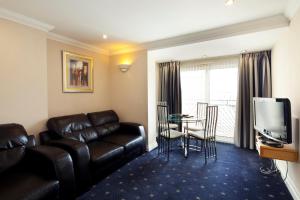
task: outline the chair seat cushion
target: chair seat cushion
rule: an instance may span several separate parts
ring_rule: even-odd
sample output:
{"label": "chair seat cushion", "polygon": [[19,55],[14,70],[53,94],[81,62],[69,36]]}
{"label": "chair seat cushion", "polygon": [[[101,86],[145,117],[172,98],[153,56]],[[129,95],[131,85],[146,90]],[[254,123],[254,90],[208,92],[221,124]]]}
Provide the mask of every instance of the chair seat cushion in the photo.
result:
{"label": "chair seat cushion", "polygon": [[178,128],[178,124],[170,123],[169,124],[169,128],[172,129],[177,129]]}
{"label": "chair seat cushion", "polygon": [[[182,137],[184,134],[185,133],[174,130],[170,129],[170,138],[172,139]],[[161,135],[164,137],[168,138],[169,137],[168,132],[169,131],[165,131],[161,132]]]}
{"label": "chair seat cushion", "polygon": [[99,165],[107,162],[118,157],[122,156],[124,152],[124,147],[111,143],[100,141],[94,141],[88,144],[88,145],[91,158],[91,162],[94,164]]}
{"label": "chair seat cushion", "polygon": [[141,136],[136,135],[124,132],[117,132],[107,136],[102,139],[104,142],[108,142],[122,146],[125,148],[125,151],[129,151],[139,146],[143,146],[144,142],[143,137]]}
{"label": "chair seat cushion", "polygon": [[[188,135],[189,135],[196,138],[201,139],[205,139],[204,134],[204,130],[200,130],[202,131],[193,131],[188,133]],[[208,137],[207,135],[206,138],[206,139],[213,138],[213,136]]]}
{"label": "chair seat cushion", "polygon": [[[177,129],[178,128],[178,124],[173,123],[169,123],[169,128],[172,129]],[[168,128],[168,124],[166,123],[162,123],[161,126],[162,127],[166,129]]]}
{"label": "chair seat cushion", "polygon": [[32,173],[18,172],[11,172],[4,175],[0,177],[1,180],[0,185],[0,200],[19,200],[24,199],[28,200],[49,199],[53,199],[58,196],[59,190],[59,184],[58,180],[48,180],[36,175]]}
{"label": "chair seat cushion", "polygon": [[205,129],[202,124],[198,123],[200,124],[194,125],[190,125],[187,127],[188,126],[184,126],[184,129],[188,129],[190,131],[201,131]]}

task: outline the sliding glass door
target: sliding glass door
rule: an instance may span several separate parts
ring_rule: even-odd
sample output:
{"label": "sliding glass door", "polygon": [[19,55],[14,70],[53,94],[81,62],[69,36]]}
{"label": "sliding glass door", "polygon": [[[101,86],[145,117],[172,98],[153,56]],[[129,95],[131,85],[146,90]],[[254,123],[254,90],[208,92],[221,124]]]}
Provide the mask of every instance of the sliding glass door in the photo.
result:
{"label": "sliding glass door", "polygon": [[217,138],[231,142],[233,141],[235,121],[235,110],[237,94],[238,58],[234,58],[222,59],[197,62],[183,62],[181,68],[182,103],[182,110],[184,114],[196,115],[197,102],[206,102],[212,105],[219,105],[219,111],[217,129]]}

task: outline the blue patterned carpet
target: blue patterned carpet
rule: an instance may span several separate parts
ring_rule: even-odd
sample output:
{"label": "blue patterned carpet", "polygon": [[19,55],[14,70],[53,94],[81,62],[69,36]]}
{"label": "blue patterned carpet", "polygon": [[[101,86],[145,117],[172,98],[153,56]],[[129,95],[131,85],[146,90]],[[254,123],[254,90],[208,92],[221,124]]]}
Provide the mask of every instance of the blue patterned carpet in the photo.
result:
{"label": "blue patterned carpet", "polygon": [[219,200],[223,199],[230,200],[250,200],[263,199],[290,200],[292,198],[283,181],[279,174],[275,175],[262,175],[259,170],[260,166],[269,165],[269,159],[260,159],[255,151],[245,150],[237,148],[232,145],[218,143],[217,147],[218,155],[218,161],[210,160],[207,165],[204,165],[204,159],[201,153],[192,151],[186,160],[180,150],[175,150],[171,153],[169,163],[162,157],[156,159],[156,150],[145,154],[134,160],[112,174],[108,177],[92,187],[90,191],[78,198],[80,200],[107,200],[113,199],[120,200],[136,200],[140,199],[145,200],[151,199],[160,200],[168,199],[189,200]]}

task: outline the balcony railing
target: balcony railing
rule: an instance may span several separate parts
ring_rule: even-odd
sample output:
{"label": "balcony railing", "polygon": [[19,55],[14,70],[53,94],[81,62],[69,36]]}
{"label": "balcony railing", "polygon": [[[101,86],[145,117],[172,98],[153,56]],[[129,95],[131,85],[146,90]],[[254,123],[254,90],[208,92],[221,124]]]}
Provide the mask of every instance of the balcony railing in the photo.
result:
{"label": "balcony railing", "polygon": [[[216,135],[218,136],[225,137],[233,138],[234,134],[235,122],[236,104],[236,100],[210,100],[209,104],[212,105],[218,105],[218,116],[217,131]],[[199,102],[204,102],[206,101],[196,100],[183,100],[183,113],[186,114],[190,114],[196,116],[197,108],[196,103]]]}

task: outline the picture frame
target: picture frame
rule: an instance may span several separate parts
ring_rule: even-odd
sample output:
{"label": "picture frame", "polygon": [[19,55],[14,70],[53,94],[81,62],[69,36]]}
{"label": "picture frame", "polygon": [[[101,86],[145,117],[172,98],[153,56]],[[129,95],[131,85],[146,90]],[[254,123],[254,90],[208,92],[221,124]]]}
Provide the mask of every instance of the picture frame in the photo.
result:
{"label": "picture frame", "polygon": [[92,57],[82,55],[66,51],[62,51],[63,63],[63,92],[66,93],[93,93],[94,88],[93,83],[94,74],[93,73],[93,69],[94,61]]}

